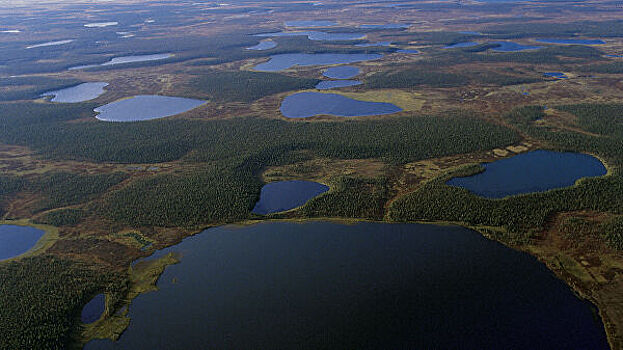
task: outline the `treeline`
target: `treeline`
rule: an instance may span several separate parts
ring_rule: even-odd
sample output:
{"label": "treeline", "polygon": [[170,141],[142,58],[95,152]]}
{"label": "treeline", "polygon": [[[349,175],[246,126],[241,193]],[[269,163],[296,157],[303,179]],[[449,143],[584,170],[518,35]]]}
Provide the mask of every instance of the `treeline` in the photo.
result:
{"label": "treeline", "polygon": [[38,98],[43,93],[73,86],[82,83],[83,81],[77,79],[63,78],[64,79],[39,76],[33,76],[31,77],[18,77],[0,78],[0,86],[3,86],[3,91],[0,92],[0,101],[8,101]]}
{"label": "treeline", "polygon": [[0,349],[6,350],[23,349],[60,350],[65,348],[80,323],[80,314],[83,307],[96,294],[104,292],[111,298],[113,305],[117,303],[125,296],[128,287],[124,274],[103,270],[81,263],[49,256],[20,259],[19,261],[0,264],[0,325]]}

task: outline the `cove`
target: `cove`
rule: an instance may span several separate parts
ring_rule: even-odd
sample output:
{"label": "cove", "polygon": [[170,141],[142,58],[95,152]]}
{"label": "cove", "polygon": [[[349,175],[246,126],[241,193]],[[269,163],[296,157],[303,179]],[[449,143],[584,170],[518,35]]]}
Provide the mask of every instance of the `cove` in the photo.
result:
{"label": "cove", "polygon": [[101,82],[88,82],[90,83],[85,83],[75,86],[59,90],[46,92],[40,96],[53,96],[50,101],[62,103],[73,103],[82,102],[94,99],[101,95],[106,91],[104,89],[109,83]]}
{"label": "cove", "polygon": [[336,88],[347,87],[361,85],[362,83],[361,81],[355,80],[333,80],[331,81],[322,81],[318,83],[315,87],[316,89],[321,90],[326,90]]}
{"label": "cove", "polygon": [[472,176],[454,178],[448,181],[447,185],[462,187],[480,196],[491,198],[501,198],[512,195],[544,191],[571,186],[579,179],[585,177],[592,177],[605,175],[607,171],[604,165],[595,157],[580,153],[558,152],[539,150],[483,164],[484,172]]}
{"label": "cove", "polygon": [[120,100],[95,108],[94,111],[99,113],[96,118],[103,121],[117,122],[142,121],[166,117],[182,113],[197,107],[205,103],[205,101],[186,98],[151,95],[140,95],[125,99]]}
{"label": "cove", "polygon": [[337,67],[333,67],[326,69],[323,73],[324,76],[329,78],[336,79],[349,79],[354,77],[360,73],[360,69],[356,67],[352,66],[339,66]]}
{"label": "cove", "polygon": [[353,63],[378,59],[383,56],[379,54],[344,54],[330,53],[312,54],[296,53],[294,54],[281,54],[271,56],[269,61],[257,65],[252,69],[259,71],[268,71],[266,72],[284,70],[296,66],[310,66],[323,65],[344,64]]}
{"label": "cove", "polygon": [[331,115],[345,117],[366,116],[392,114],[401,111],[402,109],[390,103],[372,102],[355,100],[341,95],[335,94],[312,92],[303,92],[294,94],[286,97],[283,101],[280,108],[283,115],[288,118],[303,118],[318,115]]}
{"label": "cove", "polygon": [[181,262],[166,269],[158,283],[159,290],[136,297],[129,310],[130,326],[117,342],[95,340],[86,345],[85,350],[108,349],[480,349],[608,349],[603,325],[593,317],[593,306],[579,298],[562,282],[533,257],[506,247],[466,228],[416,224],[358,223],[349,225],[332,222],[308,221],[303,223],[285,222],[268,222],[247,226],[224,226],[209,229],[186,239],[180,244],[155,253],[155,258],[173,252],[181,254]]}
{"label": "cove", "polygon": [[104,294],[98,294],[90,301],[84,306],[81,312],[81,322],[87,324],[93,323],[99,319],[103,313],[105,309],[105,304],[106,298]]}
{"label": "cove", "polygon": [[252,212],[261,215],[289,210],[301,206],[311,199],[329,190],[328,186],[316,182],[308,181],[295,180],[293,181],[282,181],[269,183],[262,187],[259,201],[256,204]]}
{"label": "cove", "polygon": [[28,226],[6,225],[0,225],[0,260],[3,260],[16,257],[27,252],[29,250],[34,247],[37,242],[41,239],[45,233],[43,230]]}

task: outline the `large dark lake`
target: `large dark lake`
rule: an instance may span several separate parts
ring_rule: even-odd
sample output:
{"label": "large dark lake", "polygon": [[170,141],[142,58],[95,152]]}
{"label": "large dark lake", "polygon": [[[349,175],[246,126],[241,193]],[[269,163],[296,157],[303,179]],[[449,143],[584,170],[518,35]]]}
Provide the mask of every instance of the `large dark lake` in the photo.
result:
{"label": "large dark lake", "polygon": [[303,92],[294,94],[286,97],[283,101],[280,108],[283,115],[288,118],[303,118],[318,115],[331,115],[345,117],[361,116],[382,115],[395,113],[401,111],[402,109],[390,103],[361,101],[352,99],[342,95],[326,93],[310,92]]}
{"label": "large dark lake", "polygon": [[558,152],[539,150],[492,162],[483,164],[485,171],[474,176],[454,178],[448,181],[447,184],[465,188],[478,195],[491,198],[500,198],[511,195],[544,191],[552,189],[572,186],[579,178],[605,175],[607,171],[604,165],[596,158],[592,156],[578,153]]}
{"label": "large dark lake", "polygon": [[269,222],[244,227],[226,226],[209,229],[174,246],[157,252],[156,256],[178,251],[182,263],[168,267],[158,282],[160,290],[139,296],[130,307],[131,324],[117,343],[98,339],[86,345],[86,349],[433,349],[608,349],[603,327],[590,304],[580,299],[536,259],[484,238],[476,232],[461,227],[412,224],[359,223],[350,225],[320,221],[303,223]]}
{"label": "large dark lake", "polygon": [[8,225],[0,225],[0,260],[12,258],[25,253],[33,247],[45,233],[44,231],[33,227],[27,226]]}

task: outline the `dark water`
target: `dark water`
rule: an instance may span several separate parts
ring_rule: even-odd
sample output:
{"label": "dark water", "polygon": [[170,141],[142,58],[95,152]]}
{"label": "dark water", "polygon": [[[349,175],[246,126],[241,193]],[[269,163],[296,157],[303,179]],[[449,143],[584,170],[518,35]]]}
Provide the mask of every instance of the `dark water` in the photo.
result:
{"label": "dark water", "polygon": [[444,49],[462,48],[471,47],[479,45],[477,42],[459,42],[461,43],[457,43],[445,46]]}
{"label": "dark water", "polygon": [[399,53],[414,54],[418,54],[419,52],[418,50],[412,49],[400,49],[396,51]]}
{"label": "dark water", "polygon": [[260,199],[256,204],[252,212],[261,215],[289,210],[301,206],[311,199],[329,190],[328,186],[316,182],[295,180],[293,181],[282,181],[269,183],[262,187],[261,192]]}
{"label": "dark water", "polygon": [[337,88],[355,86],[360,85],[363,83],[361,81],[355,80],[334,80],[332,81],[322,81],[318,83],[315,87],[317,89],[321,90],[325,90]]}
{"label": "dark water", "polygon": [[576,297],[569,288],[534,258],[484,238],[475,232],[461,227],[409,224],[360,223],[349,225],[326,222],[287,223],[283,222],[269,222],[245,227],[228,226],[209,229],[157,254],[182,253],[181,263],[168,267],[158,283],[159,291],[138,296],[130,308],[131,325],[117,343],[98,341],[90,342],[85,349],[464,349],[608,349],[602,324],[595,319],[590,305]]}
{"label": "dark water", "polygon": [[271,49],[276,47],[277,45],[277,43],[271,40],[265,40],[263,41],[262,41],[256,45],[251,47],[245,48],[248,50],[259,50],[261,51]]}
{"label": "dark water", "polygon": [[349,79],[354,77],[361,73],[360,69],[358,67],[350,66],[336,66],[338,67],[333,67],[326,69],[323,73],[324,76],[329,78],[336,79]]}
{"label": "dark water", "polygon": [[353,63],[378,59],[383,56],[379,54],[338,54],[332,53],[312,54],[297,53],[293,54],[281,54],[271,56],[269,61],[257,65],[253,68],[258,71],[278,71],[290,68],[296,66],[310,66],[323,65],[344,64]]}
{"label": "dark water", "polygon": [[297,21],[286,21],[285,24],[286,26],[295,27],[328,27],[335,26],[338,24],[337,23],[333,21],[319,20],[299,20]]}
{"label": "dark water", "polygon": [[205,101],[186,98],[151,95],[139,95],[130,98],[117,101],[95,108],[94,111],[99,113],[96,118],[103,121],[118,122],[141,121],[166,117],[182,113],[202,105]]}
{"label": "dark water", "polygon": [[354,46],[359,47],[376,47],[389,46],[391,45],[391,41],[379,41],[377,42],[373,42],[357,44]]}
{"label": "dark water", "polygon": [[43,230],[28,226],[6,225],[0,225],[0,260],[12,258],[25,253],[34,246],[45,233]]}
{"label": "dark water", "polygon": [[104,294],[98,294],[90,301],[83,307],[81,314],[81,322],[87,324],[93,323],[99,319],[103,313],[105,309],[105,301],[106,299]]}
{"label": "dark water", "polygon": [[605,44],[605,41],[597,39],[537,39],[536,41],[541,43],[556,44],[565,44],[569,45],[573,44],[582,45],[601,45]]}
{"label": "dark water", "polygon": [[341,95],[335,94],[311,92],[304,92],[291,95],[286,97],[281,104],[281,111],[284,116],[290,118],[301,118],[319,115],[330,115],[346,117],[380,115],[395,113],[401,111],[400,108],[390,103],[372,102],[355,100]]}
{"label": "dark water", "polygon": [[493,51],[500,52],[513,52],[529,50],[534,50],[542,48],[543,47],[537,46],[532,46],[522,45],[517,43],[505,41],[500,41],[502,42],[492,42],[492,44],[496,44],[501,45],[497,47],[492,49]]}
{"label": "dark water", "polygon": [[492,162],[483,164],[485,171],[479,174],[468,177],[453,178],[446,183],[449,185],[463,187],[476,194],[485,197],[496,198],[525,193],[540,192],[552,189],[572,186],[579,178],[605,175],[607,171],[604,165],[596,158],[589,155],[577,153],[566,153],[539,150]]}
{"label": "dark water", "polygon": [[547,72],[543,74],[545,75],[543,76],[550,77],[560,79],[565,79],[569,78],[563,73],[559,72]]}
{"label": "dark water", "polygon": [[96,98],[105,92],[104,88],[109,85],[108,83],[102,82],[88,82],[90,83],[85,83],[75,86],[59,90],[51,91],[42,94],[42,96],[54,96],[51,100],[52,102],[67,103],[74,103],[88,101]]}
{"label": "dark water", "polygon": [[271,37],[294,36],[307,36],[309,40],[318,41],[341,41],[358,40],[363,39],[367,36],[361,33],[339,33],[316,31],[301,31],[297,32],[280,32],[268,33],[256,34],[256,36],[265,37]]}

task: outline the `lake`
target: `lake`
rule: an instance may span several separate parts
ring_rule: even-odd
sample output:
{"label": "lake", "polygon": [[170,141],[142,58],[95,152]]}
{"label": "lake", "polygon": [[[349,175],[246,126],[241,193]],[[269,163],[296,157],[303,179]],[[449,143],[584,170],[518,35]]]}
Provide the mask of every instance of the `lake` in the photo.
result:
{"label": "lake", "polygon": [[559,79],[566,79],[568,78],[564,73],[560,72],[545,72],[547,73],[543,73],[545,77],[549,77]]}
{"label": "lake", "polygon": [[70,40],[63,40],[47,42],[33,45],[25,47],[27,48],[25,49],[30,49],[37,48],[53,46],[64,45],[70,43],[74,41],[73,39],[68,39]]}
{"label": "lake", "polygon": [[294,180],[292,181],[281,181],[269,183],[262,187],[259,201],[256,204],[252,212],[261,215],[289,210],[303,205],[311,199],[319,195],[328,191],[329,187],[320,183],[309,181]]}
{"label": "lake", "polygon": [[67,103],[74,103],[86,101],[94,99],[101,95],[106,91],[104,89],[109,83],[101,82],[90,82],[88,83],[83,83],[76,86],[54,91],[45,92],[40,96],[53,96],[51,99],[52,102]]}
{"label": "lake", "polygon": [[105,304],[106,298],[104,294],[98,294],[90,301],[84,306],[81,312],[81,322],[87,324],[92,323],[100,319],[101,315],[105,312]]}
{"label": "lake", "polygon": [[91,28],[102,28],[110,26],[114,26],[118,25],[118,22],[99,22],[95,23],[92,23],[84,24],[84,27]]}
{"label": "lake", "polygon": [[381,30],[384,29],[406,29],[410,27],[411,25],[409,24],[391,23],[389,24],[365,24],[359,25],[359,28],[362,29]]}
{"label": "lake", "polygon": [[602,40],[596,39],[537,39],[536,41],[540,43],[554,44],[577,45],[601,45],[606,44],[606,42]]}
{"label": "lake", "polygon": [[377,47],[390,46],[392,42],[388,41],[377,41],[379,42],[363,43],[359,44],[355,44],[354,46],[359,47]]}
{"label": "lake", "polygon": [[383,57],[381,54],[348,54],[326,53],[315,54],[295,53],[293,54],[281,54],[271,56],[269,61],[257,65],[252,69],[259,71],[278,71],[290,68],[296,66],[310,66],[323,65],[344,64],[360,62],[374,60]]}
{"label": "lake", "polygon": [[454,178],[448,181],[448,185],[462,187],[480,196],[491,198],[501,198],[512,195],[544,191],[571,186],[579,179],[585,177],[592,177],[605,175],[607,171],[604,165],[596,158],[587,154],[538,150],[483,164],[485,171],[474,176]]}
{"label": "lake", "polygon": [[309,40],[318,41],[343,41],[358,40],[365,39],[367,35],[360,33],[331,33],[319,31],[301,31],[297,32],[279,32],[269,33],[255,34],[256,36],[263,37],[272,37],[295,36],[307,36]]}
{"label": "lake", "polygon": [[120,100],[95,108],[94,111],[99,113],[96,118],[103,121],[117,122],[142,121],[166,117],[182,113],[195,108],[205,103],[205,101],[186,98],[151,95],[140,95],[129,98]]}
{"label": "lake", "polygon": [[227,226],[212,228],[186,239],[178,245],[156,252],[157,257],[174,251],[181,254],[181,263],[168,267],[158,282],[159,291],[138,296],[132,303],[129,314],[133,321],[117,342],[98,340],[88,343],[85,350],[108,349],[480,349],[608,349],[603,326],[595,317],[592,305],[580,299],[562,282],[533,257],[510,249],[466,228],[436,225],[368,223],[344,224],[332,222],[267,222],[249,226]]}
{"label": "lake", "polygon": [[286,20],[285,25],[291,27],[328,27],[335,26],[339,23],[333,21],[319,20],[299,20],[297,21],[287,21]]}
{"label": "lake", "polygon": [[361,81],[355,80],[334,80],[330,81],[322,81],[318,83],[315,87],[316,89],[323,90],[345,87],[347,87],[361,85],[362,83]]}
{"label": "lake", "polygon": [[34,247],[37,242],[41,239],[45,233],[43,230],[28,226],[9,225],[3,224],[0,227],[0,260],[3,260],[15,257],[25,253],[29,250]]}
{"label": "lake", "polygon": [[77,66],[68,68],[68,70],[76,70],[92,68],[96,67],[116,65],[130,63],[142,62],[163,60],[174,56],[170,53],[163,53],[161,54],[140,55],[124,56],[112,58],[110,61],[101,64],[87,65]]}
{"label": "lake", "polygon": [[461,43],[456,43],[442,47],[445,49],[462,48],[471,47],[479,45],[479,43],[475,42],[459,42]]}
{"label": "lake", "polygon": [[338,66],[336,67],[331,67],[325,70],[323,73],[324,76],[329,78],[336,79],[349,79],[354,77],[362,73],[358,67],[350,66]]}
{"label": "lake", "polygon": [[492,44],[495,44],[500,45],[492,49],[493,51],[500,52],[515,52],[529,50],[535,50],[543,48],[540,46],[534,46],[522,45],[517,43],[505,41],[499,41],[497,42],[492,42]]}
{"label": "lake", "polygon": [[258,50],[263,51],[261,50],[266,50],[274,48],[277,46],[277,43],[271,40],[264,40],[254,46],[246,48],[248,50]]}
{"label": "lake", "polygon": [[401,111],[402,109],[390,103],[361,101],[352,99],[341,95],[335,94],[312,92],[304,92],[287,96],[283,101],[280,108],[283,115],[288,118],[303,118],[318,115],[329,115],[345,117],[363,116],[382,115],[395,113]]}
{"label": "lake", "polygon": [[409,54],[418,54],[419,52],[418,50],[412,49],[399,49],[395,52]]}

